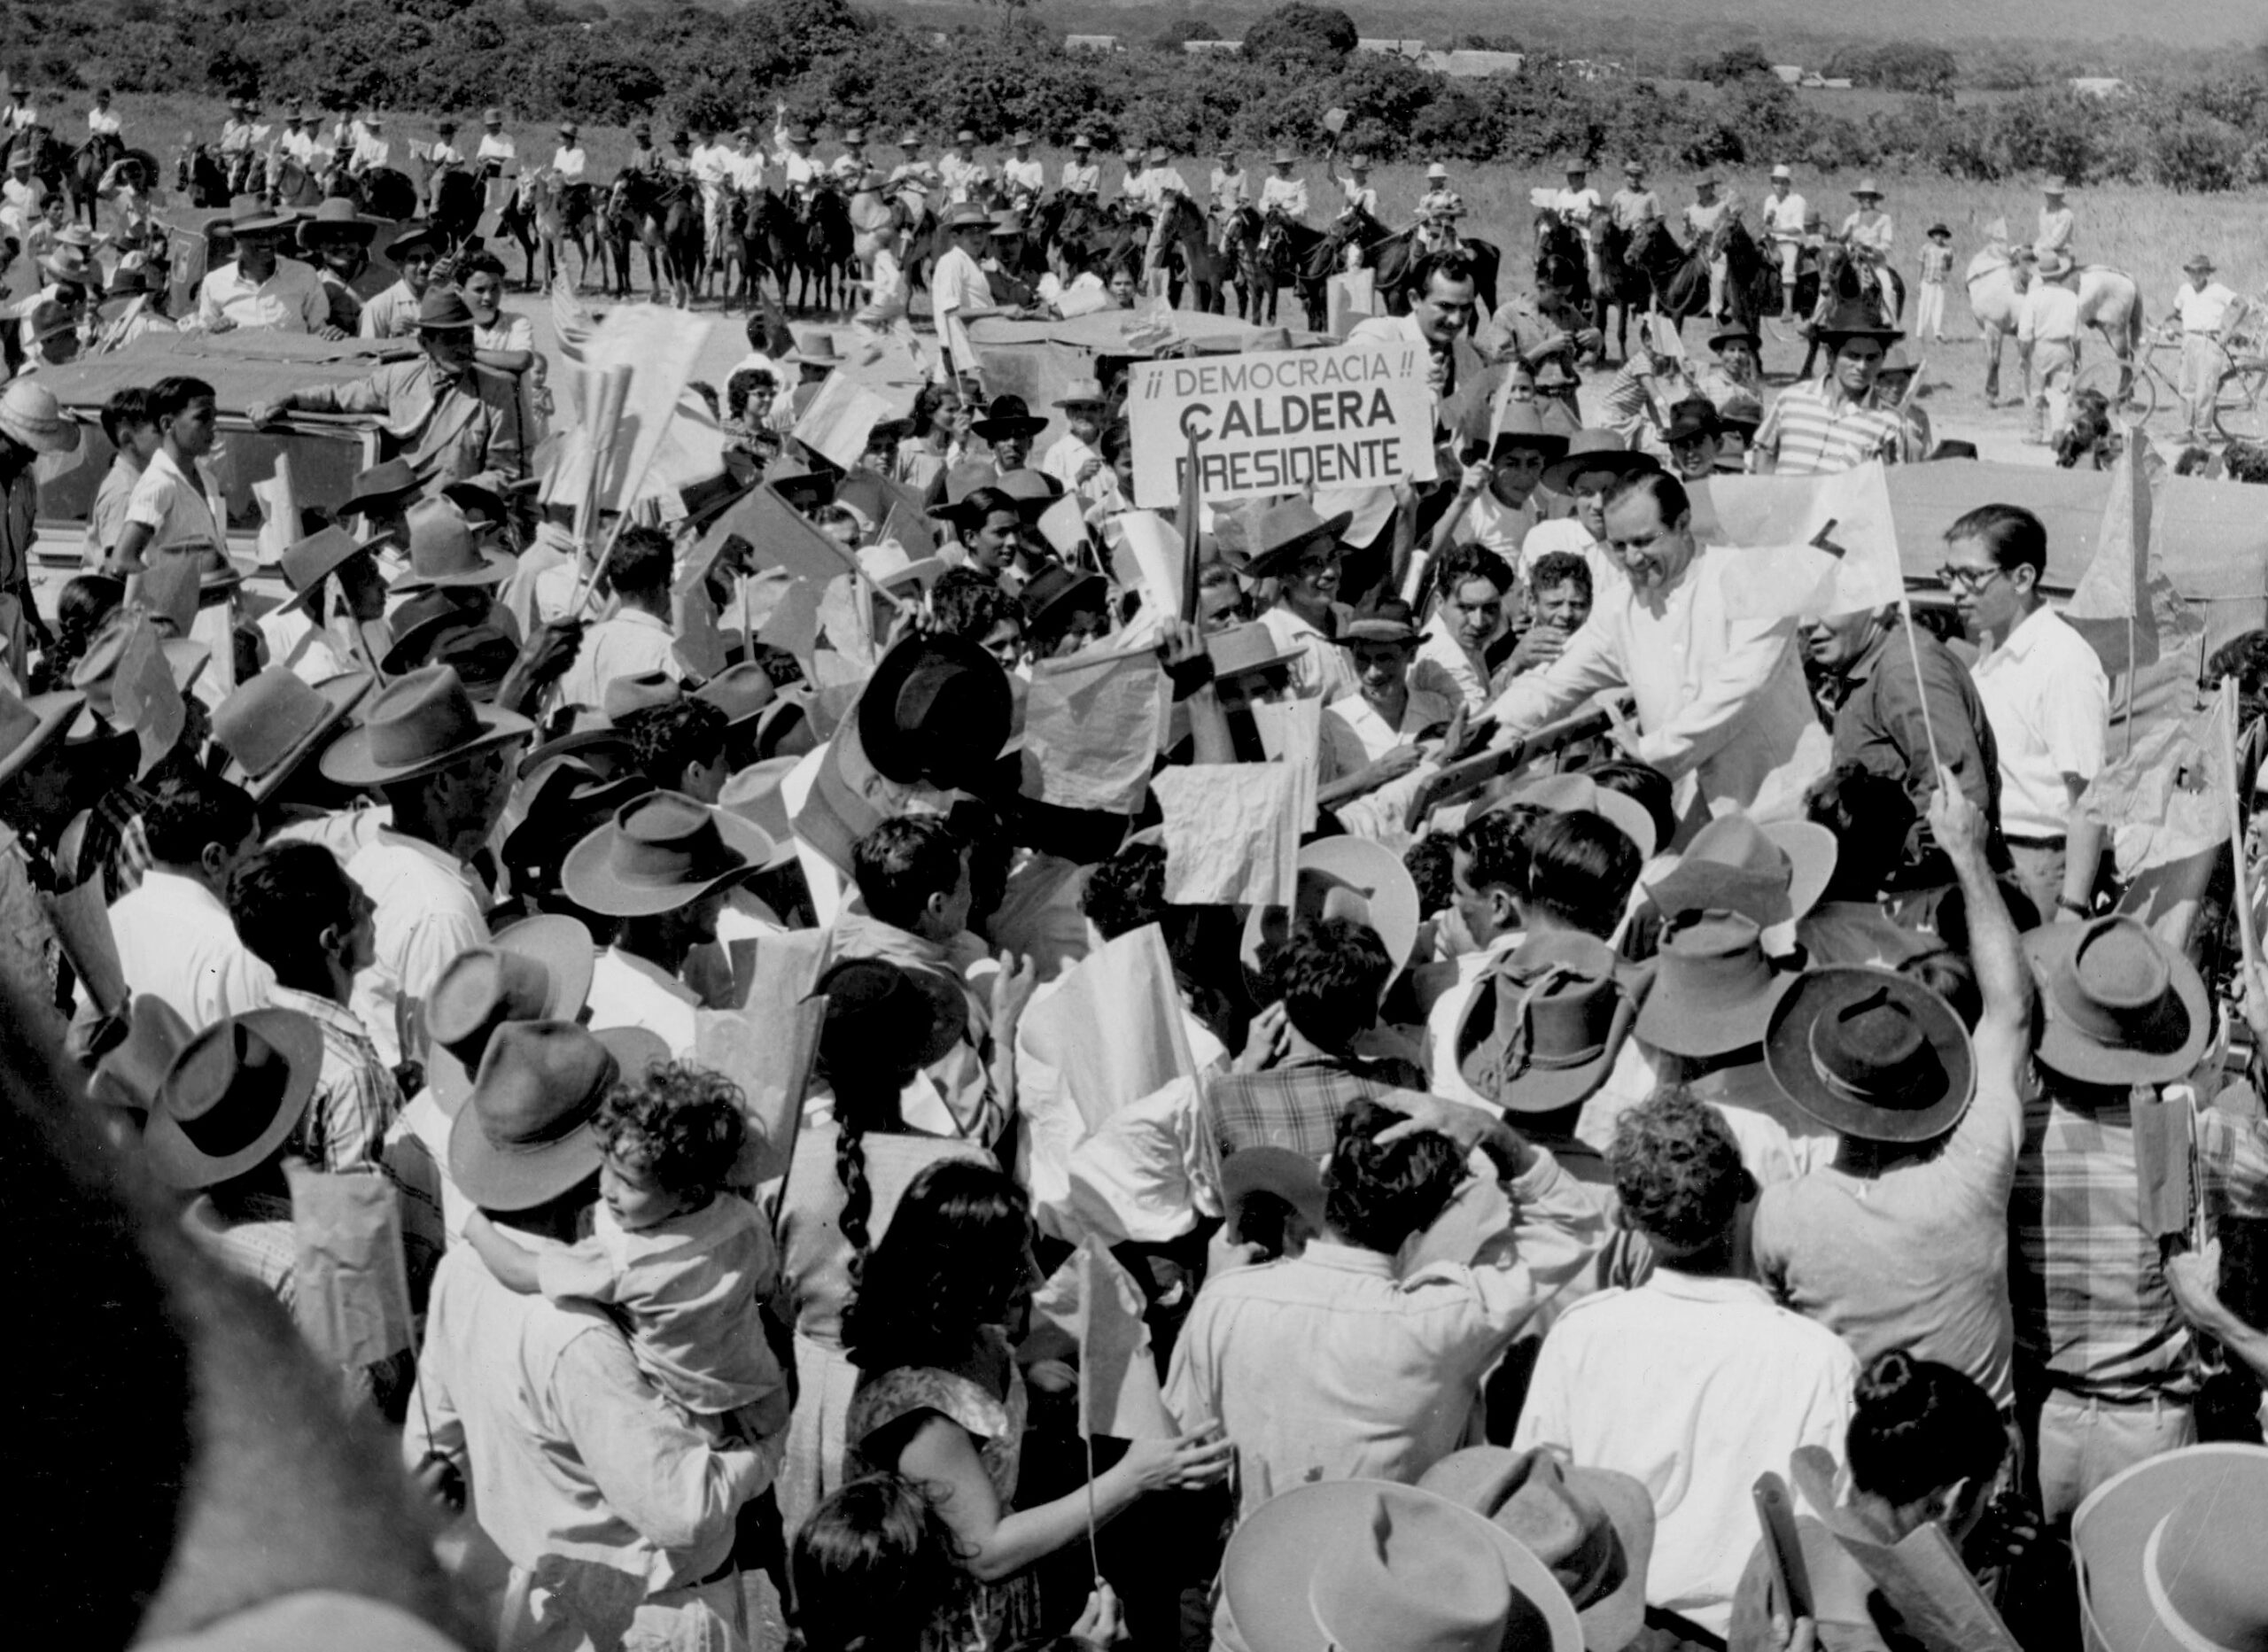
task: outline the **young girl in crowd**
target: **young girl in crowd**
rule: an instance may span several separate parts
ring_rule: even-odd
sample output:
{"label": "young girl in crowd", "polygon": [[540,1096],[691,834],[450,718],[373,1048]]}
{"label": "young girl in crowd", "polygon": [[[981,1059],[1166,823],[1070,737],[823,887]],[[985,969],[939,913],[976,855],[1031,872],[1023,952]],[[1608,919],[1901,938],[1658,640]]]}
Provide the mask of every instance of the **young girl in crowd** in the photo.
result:
{"label": "young girl in crowd", "polygon": [[468,1221],[465,1235],[499,1280],[518,1293],[598,1303],[624,1318],[639,1367],[693,1418],[734,1418],[730,1431],[750,1440],[779,1433],[788,1420],[788,1395],[763,1326],[760,1306],[776,1286],[777,1265],[769,1229],[753,1205],[725,1188],[742,1147],[744,1130],[738,1088],[709,1069],[658,1062],[639,1078],[624,1077],[602,1102],[594,1127],[604,1153],[595,1232],[568,1251],[531,1253],[505,1237],[478,1212]]}

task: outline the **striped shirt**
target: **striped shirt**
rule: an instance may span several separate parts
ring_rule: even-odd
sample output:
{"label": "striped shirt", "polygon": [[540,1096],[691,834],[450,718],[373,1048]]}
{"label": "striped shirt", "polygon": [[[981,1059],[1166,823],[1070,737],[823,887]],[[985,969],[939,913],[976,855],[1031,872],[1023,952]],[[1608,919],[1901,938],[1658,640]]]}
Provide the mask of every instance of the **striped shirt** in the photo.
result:
{"label": "striped shirt", "polygon": [[398,1086],[360,1020],[351,1011],[326,998],[277,983],[270,990],[271,1006],[306,1014],[322,1031],[322,1058],[316,1090],[291,1138],[290,1151],[321,1170],[335,1174],[380,1167],[386,1133],[403,1104]]}
{"label": "striped shirt", "polygon": [[1775,454],[1774,473],[1790,476],[1830,474],[1853,469],[1877,456],[1894,463],[1900,456],[1902,427],[1895,413],[1845,399],[1824,380],[1794,384],[1783,392],[1767,413],[1750,452],[1751,469],[1759,470],[1758,454]]}

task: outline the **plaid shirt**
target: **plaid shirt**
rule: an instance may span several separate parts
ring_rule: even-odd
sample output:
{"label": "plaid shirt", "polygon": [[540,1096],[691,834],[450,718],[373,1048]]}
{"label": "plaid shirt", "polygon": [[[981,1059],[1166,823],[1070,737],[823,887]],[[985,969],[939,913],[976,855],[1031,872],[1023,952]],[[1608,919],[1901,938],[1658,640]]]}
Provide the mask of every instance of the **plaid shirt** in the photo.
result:
{"label": "plaid shirt", "polygon": [[399,1087],[361,1021],[352,1012],[330,1000],[278,984],[271,990],[271,1007],[298,1012],[315,1020],[322,1034],[323,1054],[315,1091],[291,1140],[288,1149],[317,1168],[333,1174],[382,1167],[384,1136],[403,1104]]}
{"label": "plaid shirt", "polygon": [[99,873],[107,903],[114,904],[123,896],[137,888],[154,863],[146,842],[142,821],[152,801],[151,794],[136,782],[125,780],[107,791],[91,807],[75,867],[71,869],[74,885]]}
{"label": "plaid shirt", "polygon": [[1294,1059],[1257,1074],[1222,1074],[1209,1080],[1206,1097],[1222,1156],[1262,1144],[1278,1145],[1319,1160],[1332,1150],[1338,1120],[1350,1104],[1359,1100],[1379,1100],[1403,1090],[1424,1091],[1424,1075],[1408,1063],[1393,1059],[1368,1063],[1314,1055]]}
{"label": "plaid shirt", "polygon": [[2060,1391],[2082,1397],[2130,1402],[2194,1392],[2190,1336],[2165,1280],[2158,1242],[2142,1231],[2131,1105],[2123,1099],[2098,1107],[2078,1105],[2054,1092],[2044,1074],[2037,1092],[2028,1099],[2011,1200],[2010,1286],[2019,1369]]}

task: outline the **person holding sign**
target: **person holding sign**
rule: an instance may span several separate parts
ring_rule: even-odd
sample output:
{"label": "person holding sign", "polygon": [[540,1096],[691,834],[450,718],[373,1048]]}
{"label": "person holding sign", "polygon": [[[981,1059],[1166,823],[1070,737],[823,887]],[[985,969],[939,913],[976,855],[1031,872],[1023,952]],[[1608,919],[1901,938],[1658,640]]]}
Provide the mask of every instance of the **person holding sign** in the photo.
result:
{"label": "person holding sign", "polygon": [[1501,745],[1571,712],[1599,690],[1627,686],[1637,698],[1638,728],[1617,730],[1614,738],[1628,755],[1663,772],[1680,786],[1682,812],[1691,815],[1697,803],[1713,815],[1738,808],[1762,820],[1796,814],[1805,790],[1827,767],[1830,742],[1817,721],[1798,655],[1793,621],[1733,618],[1740,551],[1701,545],[1694,536],[1689,497],[1682,483],[1662,473],[1646,473],[1618,480],[1604,495],[1605,538],[1628,577],[1600,593],[1590,619],[1551,666],[1517,677],[1491,706]]}
{"label": "person holding sign", "polygon": [[1296,499],[1246,519],[1241,553],[1231,552],[1229,559],[1247,578],[1270,581],[1276,588],[1275,604],[1259,620],[1284,653],[1297,655],[1292,664],[1293,685],[1301,697],[1321,697],[1326,704],[1360,693],[1355,669],[1340,642],[1353,609],[1339,601],[1342,581],[1344,549],[1339,539],[1350,519],[1344,513],[1324,518],[1304,500]]}

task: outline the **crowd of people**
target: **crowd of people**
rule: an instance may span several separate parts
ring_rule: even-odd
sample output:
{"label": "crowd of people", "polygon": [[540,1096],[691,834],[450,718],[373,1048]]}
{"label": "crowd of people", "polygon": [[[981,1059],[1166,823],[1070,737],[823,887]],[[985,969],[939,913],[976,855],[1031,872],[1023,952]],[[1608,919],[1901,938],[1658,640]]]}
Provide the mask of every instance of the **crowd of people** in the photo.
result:
{"label": "crowd of people", "polygon": [[[202,1461],[241,1447],[214,1410],[290,1370],[302,1426],[387,1453],[354,1470],[365,1550],[166,1609],[164,1628],[216,1648],[287,1595],[295,1644],[737,1648],[786,1629],[812,1652],[1133,1646],[1292,1649],[2254,1646],[2268,1622],[2247,1515],[2268,1506],[2254,1236],[2268,1209],[2268,976],[2225,941],[2252,868],[2225,845],[2142,873],[2089,792],[2110,764],[2114,672],[2046,598],[2049,531],[2021,505],[1982,501],[1945,534],[1937,628],[1895,605],[1757,617],[1754,554],[1713,539],[1710,478],[1728,467],[1791,480],[1954,456],[1884,377],[1899,331],[1863,307],[1827,317],[1823,379],[1768,387],[1752,333],[1720,333],[1708,368],[1652,359],[1586,385],[1583,342],[1526,299],[1474,327],[1475,271],[1453,244],[1418,260],[1410,314],[1355,327],[1430,361],[1440,480],[1137,512],[1125,360],[1097,355],[1045,415],[1001,388],[974,322],[992,313],[977,212],[901,400],[847,466],[796,432],[849,346],[762,321],[712,404],[726,469],[662,515],[539,503],[535,341],[488,257],[412,223],[388,238],[384,284],[355,291],[367,223],[243,202],[190,327],[414,339],[416,353],[242,408],[254,429],[330,412],[374,419],[388,455],[304,517],[269,578],[236,559],[212,452],[223,393],[185,372],[113,392],[83,569],[43,605],[27,572],[35,461],[82,440],[36,361],[0,392],[7,671],[0,694],[0,966],[19,1039],[83,1103],[30,1118],[90,1209],[123,1200],[175,1292],[190,1249],[268,1338],[267,1370],[197,1363]],[[2250,731],[2268,707],[2268,629],[2217,650]]]}

